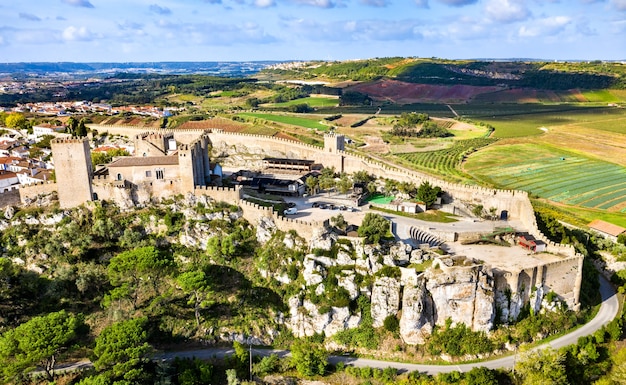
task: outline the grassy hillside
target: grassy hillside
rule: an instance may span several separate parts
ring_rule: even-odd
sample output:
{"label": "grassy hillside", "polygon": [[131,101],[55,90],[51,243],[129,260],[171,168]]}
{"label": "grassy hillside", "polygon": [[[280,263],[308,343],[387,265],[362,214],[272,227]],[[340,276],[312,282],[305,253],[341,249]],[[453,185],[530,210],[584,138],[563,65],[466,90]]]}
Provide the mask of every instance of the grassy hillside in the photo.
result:
{"label": "grassy hillside", "polygon": [[305,79],[324,78],[336,81],[369,81],[385,77],[412,83],[487,86],[504,85],[510,87],[525,87],[552,90],[565,90],[577,88],[592,90],[610,88],[623,89],[626,85],[624,78],[626,74],[626,67],[620,63],[592,62],[569,63],[523,62],[456,61],[437,59],[403,58],[383,58],[340,62],[317,62],[292,70],[265,70],[264,72]]}

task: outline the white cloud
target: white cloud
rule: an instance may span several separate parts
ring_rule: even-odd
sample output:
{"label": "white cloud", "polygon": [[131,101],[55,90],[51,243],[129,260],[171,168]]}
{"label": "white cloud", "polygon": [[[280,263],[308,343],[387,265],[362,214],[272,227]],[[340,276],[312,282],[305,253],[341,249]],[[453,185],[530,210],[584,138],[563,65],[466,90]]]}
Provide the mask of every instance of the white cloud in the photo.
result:
{"label": "white cloud", "polygon": [[275,0],[255,0],[254,3],[255,6],[259,8],[268,8],[276,5]]}
{"label": "white cloud", "polygon": [[622,11],[626,11],[626,0],[611,0],[611,3],[617,10]]}
{"label": "white cloud", "polygon": [[301,5],[307,5],[322,8],[334,8],[337,4],[331,0],[291,0],[293,3]]}
{"label": "white cloud", "polygon": [[526,20],[530,15],[531,13],[521,0],[490,0],[485,7],[485,11],[488,17],[493,20],[506,23]]}
{"label": "white cloud", "polygon": [[69,26],[62,32],[62,36],[63,40],[68,41],[88,41],[93,39],[94,37],[92,33],[88,31],[85,27],[81,27]]}
{"label": "white cloud", "polygon": [[312,40],[322,40],[334,42],[349,41],[347,42],[364,41],[410,41],[421,40],[423,36],[419,30],[422,23],[417,20],[348,20],[325,23],[307,19],[285,19],[282,23],[285,28],[291,31],[301,39]]}
{"label": "white cloud", "polygon": [[532,24],[527,26],[522,26],[518,31],[518,36],[523,37],[551,36],[557,34],[563,30],[572,22],[571,18],[564,16],[555,16],[538,20]]}

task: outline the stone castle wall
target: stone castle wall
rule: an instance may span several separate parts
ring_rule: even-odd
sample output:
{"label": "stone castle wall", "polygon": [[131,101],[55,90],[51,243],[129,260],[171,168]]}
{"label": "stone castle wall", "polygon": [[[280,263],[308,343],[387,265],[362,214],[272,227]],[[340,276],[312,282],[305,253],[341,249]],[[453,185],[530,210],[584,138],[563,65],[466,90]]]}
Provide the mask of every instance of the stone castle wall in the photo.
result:
{"label": "stone castle wall", "polygon": [[278,229],[285,232],[294,231],[300,236],[308,240],[312,239],[315,232],[329,225],[329,221],[328,220],[321,222],[309,222],[291,218],[281,215],[270,207],[261,206],[255,203],[243,200],[239,200],[239,205],[242,209],[244,218],[255,225],[257,225],[263,217],[269,217],[273,218],[275,224]]}
{"label": "stone castle wall", "polygon": [[28,185],[20,186],[19,191],[19,199],[22,204],[28,203],[27,201],[36,199],[40,195],[47,195],[58,191],[57,183],[52,181],[44,182]]}

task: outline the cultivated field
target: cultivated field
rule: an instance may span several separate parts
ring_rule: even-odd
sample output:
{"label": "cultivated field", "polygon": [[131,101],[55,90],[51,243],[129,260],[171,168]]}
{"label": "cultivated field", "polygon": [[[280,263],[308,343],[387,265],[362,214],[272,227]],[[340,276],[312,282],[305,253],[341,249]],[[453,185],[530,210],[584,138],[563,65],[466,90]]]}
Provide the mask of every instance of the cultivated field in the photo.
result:
{"label": "cultivated field", "polygon": [[470,156],[464,165],[464,170],[477,178],[485,180],[503,188],[524,190],[553,201],[569,205],[606,210],[616,212],[626,212],[626,168],[615,164],[595,159],[554,147],[532,143],[520,143],[505,145],[495,145],[484,149]]}
{"label": "cultivated field", "polygon": [[298,116],[288,115],[284,115],[265,113],[240,113],[236,116],[242,116],[263,119],[269,121],[312,129],[323,131],[327,131],[329,128],[331,124],[327,125],[319,122],[323,119],[316,117],[305,117]]}
{"label": "cultivated field", "polygon": [[288,107],[294,105],[303,104],[307,104],[312,107],[333,107],[339,104],[339,97],[325,97],[310,97],[291,100],[287,102],[281,103],[277,103],[267,104],[267,106],[278,107]]}

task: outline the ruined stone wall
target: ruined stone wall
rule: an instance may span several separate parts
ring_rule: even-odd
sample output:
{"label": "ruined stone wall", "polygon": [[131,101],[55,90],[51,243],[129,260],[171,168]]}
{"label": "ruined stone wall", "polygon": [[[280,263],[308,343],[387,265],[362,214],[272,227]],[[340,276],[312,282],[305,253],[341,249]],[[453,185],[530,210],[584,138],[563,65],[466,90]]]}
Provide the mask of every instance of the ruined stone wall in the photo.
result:
{"label": "ruined stone wall", "polygon": [[262,217],[269,217],[273,218],[275,224],[278,229],[285,232],[288,232],[292,230],[296,231],[298,235],[308,240],[312,239],[313,235],[315,231],[329,225],[328,220],[321,222],[308,222],[283,216],[274,211],[272,207],[266,207],[244,200],[240,200],[239,205],[242,209],[244,218],[256,226],[259,223]]}
{"label": "ruined stone wall", "polygon": [[51,194],[49,193],[57,192],[57,185],[54,181],[45,182],[23,186],[20,186],[19,191],[19,199],[22,204],[26,204],[28,200],[32,200],[36,199],[38,195]]}
{"label": "ruined stone wall", "polygon": [[[217,201],[225,202],[230,204],[239,205],[241,198],[241,186],[236,186],[235,188],[231,188],[208,186],[196,186],[194,192],[195,195],[204,195],[208,196]],[[246,219],[250,221],[247,217]]]}

